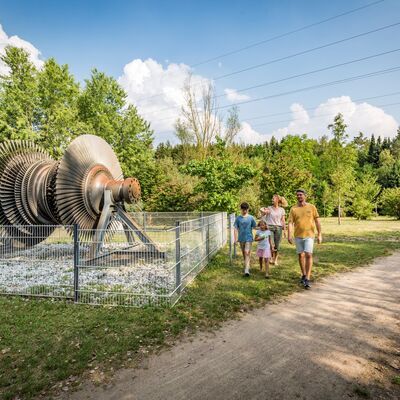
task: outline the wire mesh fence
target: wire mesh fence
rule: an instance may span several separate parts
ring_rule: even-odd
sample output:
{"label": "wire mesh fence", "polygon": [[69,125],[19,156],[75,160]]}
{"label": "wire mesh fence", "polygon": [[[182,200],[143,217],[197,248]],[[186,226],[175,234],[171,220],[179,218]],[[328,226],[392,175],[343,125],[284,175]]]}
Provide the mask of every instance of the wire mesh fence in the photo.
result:
{"label": "wire mesh fence", "polygon": [[135,306],[154,305],[161,306],[175,304],[184,289],[207,264],[213,255],[227,243],[227,228],[229,224],[226,213],[130,213],[140,227],[137,231],[129,230],[116,218],[107,231],[78,229],[78,226],[48,226],[0,227],[0,293],[8,294],[67,298],[83,304]]}
{"label": "wire mesh fence", "polygon": [[51,297],[72,298],[74,291],[73,283],[74,267],[74,250],[72,234],[73,226],[56,226],[0,226],[0,294],[10,294]]}

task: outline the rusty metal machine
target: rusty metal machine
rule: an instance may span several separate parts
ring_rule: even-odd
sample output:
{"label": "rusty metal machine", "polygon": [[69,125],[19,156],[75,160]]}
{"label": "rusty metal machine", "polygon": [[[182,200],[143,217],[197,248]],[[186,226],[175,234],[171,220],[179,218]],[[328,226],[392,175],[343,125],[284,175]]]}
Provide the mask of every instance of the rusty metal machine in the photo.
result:
{"label": "rusty metal machine", "polygon": [[0,224],[4,226],[0,246],[4,249],[24,249],[35,245],[51,234],[54,225],[78,225],[81,237],[92,241],[89,257],[97,257],[107,234],[122,225],[129,243],[134,243],[136,237],[154,252],[158,251],[157,247],[125,210],[124,204],[130,204],[139,200],[141,191],[139,181],[134,178],[123,179],[123,174],[117,158],[110,145],[100,137],[93,135],[83,135],[72,141],[59,161],[53,160],[47,152],[30,141],[7,141],[0,144]]}

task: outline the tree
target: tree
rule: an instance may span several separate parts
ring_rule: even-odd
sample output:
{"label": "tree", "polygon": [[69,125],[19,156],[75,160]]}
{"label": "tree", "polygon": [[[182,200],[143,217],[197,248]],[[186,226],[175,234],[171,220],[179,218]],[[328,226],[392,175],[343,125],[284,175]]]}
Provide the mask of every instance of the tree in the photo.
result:
{"label": "tree", "polygon": [[368,158],[369,140],[362,132],[359,132],[359,135],[354,138],[352,142],[357,152],[358,162],[359,166],[362,167],[368,162]]}
{"label": "tree", "polygon": [[377,177],[370,172],[364,172],[360,177],[353,189],[353,196],[351,208],[353,214],[357,219],[361,219],[363,220],[368,219],[372,216],[375,203],[377,197],[380,191],[380,186],[377,182]]}
{"label": "tree", "polygon": [[336,168],[331,174],[330,177],[332,184],[332,190],[334,194],[336,200],[336,204],[338,212],[338,223],[340,226],[341,222],[342,214],[344,209],[346,200],[350,198],[351,194],[350,190],[354,184],[354,171],[343,164],[339,164]]}
{"label": "tree", "polygon": [[368,162],[374,166],[377,167],[379,162],[379,157],[381,149],[380,146],[381,140],[379,136],[377,141],[376,142],[374,134],[372,134],[370,143],[368,151]]}
{"label": "tree", "polygon": [[261,196],[263,204],[270,204],[273,194],[277,193],[285,197],[290,204],[296,202],[295,193],[296,189],[303,188],[312,194],[312,188],[313,170],[315,169],[316,159],[314,152],[314,141],[308,139],[304,136],[289,136],[282,140],[279,146],[280,150],[274,152],[273,156],[266,163],[263,173],[261,187],[263,188]]}
{"label": "tree", "polygon": [[146,209],[157,211],[190,211],[196,209],[203,196],[194,194],[194,186],[198,183],[198,179],[183,173],[180,171],[175,162],[171,157],[166,157],[158,165],[158,171],[157,190],[152,191],[146,203]]}
{"label": "tree", "polygon": [[346,132],[347,125],[345,124],[343,116],[340,112],[334,118],[334,123],[328,125],[328,129],[332,132],[334,138],[339,144],[343,145],[343,144],[348,136]]}
{"label": "tree", "polygon": [[194,188],[194,194],[202,196],[202,200],[198,203],[198,209],[210,211],[223,211],[234,212],[237,208],[239,201],[239,191],[250,182],[251,179],[256,176],[256,171],[250,164],[242,164],[236,165],[227,157],[222,158],[210,157],[204,160],[193,160],[181,169],[184,173],[200,179]]}
{"label": "tree", "polygon": [[400,187],[400,160],[396,160],[395,158],[389,150],[385,149],[380,153],[379,160],[379,167],[377,172],[378,174],[378,181],[383,188]]}
{"label": "tree", "polygon": [[320,202],[322,203],[323,215],[324,217],[331,216],[334,210],[334,204],[335,206],[334,197],[335,199],[334,194],[331,187],[327,181],[322,181],[320,185]]}
{"label": "tree", "polygon": [[88,131],[103,138],[112,146],[120,161],[125,176],[136,176],[140,181],[144,201],[156,186],[156,170],[154,158],[154,152],[152,148],[153,134],[149,123],[139,116],[135,107],[127,104],[127,96],[116,80],[94,69],[90,79],[85,81],[86,85],[78,100],[79,118],[88,126]]}
{"label": "tree", "polygon": [[37,69],[29,59],[29,55],[27,51],[17,47],[7,46],[4,53],[0,58],[3,63],[8,67],[9,73],[0,77],[0,84],[1,88],[0,95],[0,139],[16,139],[35,140],[37,137],[37,130],[35,124],[35,112],[38,98],[37,79]]}
{"label": "tree", "polygon": [[204,159],[207,155],[210,145],[219,137],[229,144],[233,142],[241,127],[238,116],[238,111],[237,107],[231,108],[228,112],[228,116],[225,126],[222,117],[218,112],[214,86],[211,82],[206,83],[202,82],[201,88],[197,85],[192,84],[190,76],[183,87],[184,100],[184,104],[181,111],[181,117],[175,122],[175,133],[177,137],[183,145],[195,145],[200,159]]}
{"label": "tree", "polygon": [[104,73],[100,72],[96,69],[93,69],[90,79],[85,80],[85,87],[78,100],[79,116],[80,120],[86,123],[91,133],[96,134],[104,139],[113,146],[119,142],[120,136],[114,134],[120,130],[122,119],[121,112],[126,104],[126,100],[127,96],[125,92],[114,78],[106,76]]}
{"label": "tree", "polygon": [[326,178],[330,181],[332,188],[338,213],[338,223],[340,226],[342,215],[346,202],[350,197],[352,187],[355,181],[354,174],[354,169],[357,159],[357,154],[353,144],[345,144],[345,140],[347,136],[346,131],[347,126],[344,122],[342,115],[338,114],[335,118],[333,124],[328,125],[328,129],[332,131],[333,135],[333,139],[328,143],[324,152],[321,156],[321,173],[322,177]]}
{"label": "tree", "polygon": [[384,189],[381,195],[380,200],[384,213],[387,215],[395,217],[400,220],[400,187],[396,188],[392,188]]}
{"label": "tree", "polygon": [[133,176],[139,179],[142,191],[142,198],[145,201],[152,191],[157,189],[157,169],[154,156],[153,141],[153,132],[150,128],[150,124],[141,117],[138,113],[136,107],[130,105],[120,112],[121,118],[121,124],[119,130],[115,132],[115,138],[113,146],[118,158],[121,163],[123,172],[125,176]]}
{"label": "tree", "polygon": [[74,78],[70,73],[67,65],[58,65],[54,58],[50,58],[45,63],[42,70],[38,74],[38,102],[36,112],[36,124],[38,131],[38,142],[50,152],[54,157],[59,157],[73,138],[79,135],[87,132],[87,125],[79,120],[78,115],[78,108],[77,104],[79,96],[79,87]]}

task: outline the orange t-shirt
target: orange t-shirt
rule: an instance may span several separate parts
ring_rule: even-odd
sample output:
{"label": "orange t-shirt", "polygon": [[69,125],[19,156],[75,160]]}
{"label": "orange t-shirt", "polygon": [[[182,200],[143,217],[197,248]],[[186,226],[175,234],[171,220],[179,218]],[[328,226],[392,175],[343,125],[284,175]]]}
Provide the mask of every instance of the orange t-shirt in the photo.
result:
{"label": "orange t-shirt", "polygon": [[303,206],[293,206],[290,211],[289,216],[288,222],[294,224],[294,236],[300,238],[314,238],[316,229],[315,219],[319,217],[318,211],[314,205],[308,203]]}

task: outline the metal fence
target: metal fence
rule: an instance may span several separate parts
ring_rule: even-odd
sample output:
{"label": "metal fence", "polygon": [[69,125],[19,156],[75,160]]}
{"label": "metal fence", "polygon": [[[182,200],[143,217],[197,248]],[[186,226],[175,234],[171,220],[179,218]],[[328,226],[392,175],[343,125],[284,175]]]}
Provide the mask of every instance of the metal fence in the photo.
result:
{"label": "metal fence", "polygon": [[[149,240],[139,241],[136,233],[123,228],[121,221],[115,220],[108,231],[82,230],[76,226],[61,226],[11,227],[1,227],[0,244],[0,293],[8,294],[68,298],[82,304],[135,306],[156,305],[174,305],[184,289],[207,264],[210,259],[227,241],[227,230],[229,223],[226,213],[185,213],[130,213]],[[29,244],[25,236],[20,244],[19,238],[29,229]]]}

